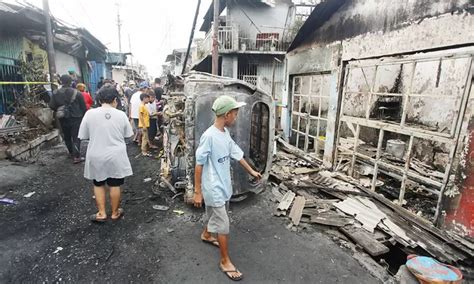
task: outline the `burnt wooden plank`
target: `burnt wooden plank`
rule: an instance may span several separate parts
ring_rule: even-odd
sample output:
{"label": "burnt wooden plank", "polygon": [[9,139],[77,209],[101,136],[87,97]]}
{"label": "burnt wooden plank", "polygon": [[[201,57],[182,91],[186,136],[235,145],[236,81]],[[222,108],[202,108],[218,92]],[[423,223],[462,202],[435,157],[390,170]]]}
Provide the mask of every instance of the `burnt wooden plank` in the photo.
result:
{"label": "burnt wooden plank", "polygon": [[352,226],[345,227],[340,227],[340,231],[346,235],[359,245],[372,256],[378,256],[389,252],[389,248],[383,244],[376,240],[375,236],[363,229]]}
{"label": "burnt wooden plank", "polygon": [[289,216],[291,219],[294,225],[299,225],[302,215],[305,204],[305,198],[302,196],[297,196],[291,209]]}

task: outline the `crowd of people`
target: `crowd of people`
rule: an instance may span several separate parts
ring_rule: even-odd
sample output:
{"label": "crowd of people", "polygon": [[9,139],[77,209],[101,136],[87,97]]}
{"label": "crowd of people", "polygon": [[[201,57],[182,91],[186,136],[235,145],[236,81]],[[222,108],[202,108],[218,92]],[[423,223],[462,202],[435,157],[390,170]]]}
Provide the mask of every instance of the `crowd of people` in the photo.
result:
{"label": "crowd of people", "polygon": [[[150,157],[149,149],[158,149],[157,145],[162,135],[162,117],[163,103],[162,99],[163,91],[160,78],[156,78],[152,86],[146,81],[141,81],[137,86],[134,80],[118,84],[111,80],[101,78],[97,91],[94,97],[89,93],[85,84],[77,82],[76,78],[69,73],[60,77],[60,88],[54,91],[49,102],[50,108],[54,110],[68,151],[74,164],[85,161],[84,174],[85,178],[93,181],[94,191],[98,212],[90,217],[91,221],[102,222],[108,218],[105,209],[105,186],[110,187],[110,198],[112,210],[111,218],[115,220],[121,217],[123,211],[120,207],[120,187],[124,182],[125,177],[133,174],[126,150],[126,140],[131,137],[141,147],[143,156]],[[81,157],[81,140],[88,141],[86,158]]]}
{"label": "crowd of people", "polygon": [[[89,140],[84,169],[84,177],[92,182],[98,212],[91,215],[90,220],[94,222],[105,222],[108,218],[106,210],[106,187],[108,187],[112,212],[110,216],[111,220],[119,220],[125,212],[120,206],[121,194],[120,187],[124,184],[125,178],[133,174],[127,151],[126,140],[131,137],[141,148],[142,155],[146,157],[151,156],[149,150],[157,147],[156,142],[162,135],[163,89],[159,78],[155,79],[151,87],[147,81],[140,82],[137,87],[133,80],[119,86],[110,80],[101,80],[98,91],[95,96],[95,103],[83,84],[75,82],[73,88],[73,78],[67,74],[60,77],[62,87],[54,92],[49,106],[54,110],[61,126],[66,146],[75,163],[81,162],[80,151],[81,140]],[[244,158],[244,153],[231,137],[228,128],[235,124],[239,110],[247,104],[225,95],[217,98],[211,109],[216,116],[214,123],[201,135],[199,146],[196,151],[196,160],[194,180],[194,206],[199,207],[206,203],[207,224],[201,234],[201,241],[220,248],[220,259],[219,268],[232,280],[237,281],[242,279],[243,275],[233,264],[228,253],[228,239],[230,223],[227,211],[229,201],[233,193],[232,186],[230,164],[231,159],[238,161],[248,174],[258,179],[262,178],[261,174],[253,169]]]}
{"label": "crowd of people", "polygon": [[54,92],[49,103],[51,108],[58,113],[56,115],[60,125],[65,143],[74,163],[79,163],[84,160],[80,155],[80,140],[76,137],[79,130],[80,123],[86,112],[92,108],[96,108],[100,106],[99,96],[104,87],[116,89],[117,99],[117,109],[123,111],[128,117],[132,125],[134,132],[134,141],[141,147],[143,156],[151,157],[150,149],[158,149],[158,145],[163,133],[163,118],[162,113],[164,104],[162,100],[163,90],[160,77],[155,79],[152,85],[143,80],[137,84],[134,80],[127,81],[120,84],[116,83],[114,80],[101,78],[97,86],[97,91],[95,95],[95,100],[84,83],[78,83],[76,77],[72,76],[71,73],[60,76],[60,88]]}

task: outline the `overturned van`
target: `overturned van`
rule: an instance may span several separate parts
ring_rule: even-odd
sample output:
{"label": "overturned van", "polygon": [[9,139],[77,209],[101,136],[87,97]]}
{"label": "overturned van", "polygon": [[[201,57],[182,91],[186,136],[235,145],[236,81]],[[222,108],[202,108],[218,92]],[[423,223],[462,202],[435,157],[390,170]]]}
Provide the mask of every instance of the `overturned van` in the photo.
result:
{"label": "overturned van", "polygon": [[194,184],[195,151],[199,144],[200,137],[205,130],[213,124],[215,116],[211,109],[214,100],[221,95],[228,95],[233,97],[238,101],[247,102],[246,106],[240,109],[238,118],[235,125],[229,129],[232,137],[244,152],[244,156],[252,167],[261,173],[263,177],[262,181],[257,181],[247,174],[236,161],[232,161],[231,172],[233,182],[234,200],[239,200],[245,198],[249,192],[261,190],[265,185],[271,165],[274,142],[274,110],[272,96],[243,81],[235,79],[215,76],[205,73],[193,72],[182,77],[169,78],[165,97],[167,103],[163,111],[165,119],[164,140],[164,155],[162,159],[161,173],[163,182],[174,190],[185,190],[184,198],[186,202],[191,203],[193,198]]}

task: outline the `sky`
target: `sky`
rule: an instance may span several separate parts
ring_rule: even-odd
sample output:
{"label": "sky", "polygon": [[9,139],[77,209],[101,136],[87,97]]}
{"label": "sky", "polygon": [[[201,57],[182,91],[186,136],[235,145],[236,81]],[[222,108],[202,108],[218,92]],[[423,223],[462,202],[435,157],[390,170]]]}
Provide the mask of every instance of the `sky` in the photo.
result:
{"label": "sky", "polygon": [[[119,52],[117,21],[117,12],[119,8],[122,25],[121,31],[122,37],[122,52],[129,52],[131,47],[134,62],[138,62],[146,66],[148,73],[153,77],[161,75],[161,66],[164,62],[166,57],[173,49],[187,47],[197,2],[197,0],[66,0],[49,0],[50,9],[53,16],[71,25],[85,28],[103,43],[110,51]],[[213,0],[202,0],[196,28],[195,38],[204,37],[204,34],[198,31],[204,16]],[[27,2],[42,8],[42,0],[19,0],[18,2]]]}

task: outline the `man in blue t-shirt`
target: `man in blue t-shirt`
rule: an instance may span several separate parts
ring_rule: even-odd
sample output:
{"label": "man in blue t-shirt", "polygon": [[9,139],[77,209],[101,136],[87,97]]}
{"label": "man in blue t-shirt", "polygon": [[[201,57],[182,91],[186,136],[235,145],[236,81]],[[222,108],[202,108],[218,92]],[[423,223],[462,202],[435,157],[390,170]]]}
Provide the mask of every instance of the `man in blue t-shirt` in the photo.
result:
{"label": "man in blue t-shirt", "polygon": [[[237,118],[239,108],[245,106],[245,103],[238,102],[230,96],[220,96],[213,104],[212,109],[216,115],[215,123],[205,131],[201,137],[199,146],[196,152],[195,182],[194,205],[197,207],[201,207],[204,198],[208,223],[201,235],[201,239],[205,242],[219,247],[221,252],[220,267],[223,272],[232,280],[237,281],[243,278],[242,273],[233,265],[228,254],[229,219],[227,213],[226,206],[232,195],[232,185],[230,169],[230,159],[238,160],[241,165],[249,174],[258,179],[262,177],[260,173],[252,169],[250,165],[243,159],[244,153],[231,137],[226,127],[232,126],[235,122]],[[217,238],[212,235],[217,233]]]}

